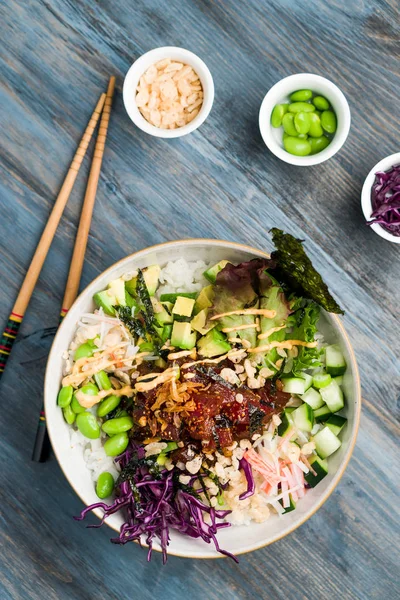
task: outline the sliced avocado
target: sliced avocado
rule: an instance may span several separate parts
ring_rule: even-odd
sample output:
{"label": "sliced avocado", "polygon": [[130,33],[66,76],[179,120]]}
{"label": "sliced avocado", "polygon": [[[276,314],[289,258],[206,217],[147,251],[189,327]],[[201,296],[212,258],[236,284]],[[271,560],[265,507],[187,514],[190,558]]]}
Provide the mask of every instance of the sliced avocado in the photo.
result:
{"label": "sliced avocado", "polygon": [[[158,285],[159,277],[161,270],[160,265],[152,265],[141,270],[150,296],[154,296]],[[136,289],[137,277],[135,277],[125,283],[125,288],[131,295],[135,295]]]}
{"label": "sliced avocado", "polygon": [[154,361],[154,362],[155,367],[162,368],[160,369],[165,369],[167,366],[167,362],[163,359],[161,357]]}
{"label": "sliced avocado", "polygon": [[[260,323],[261,333],[264,333],[275,327],[278,327],[285,323],[289,314],[288,306],[282,289],[278,282],[273,281],[276,284],[269,288],[267,292],[269,296],[260,298],[260,308],[276,311],[276,316],[272,318],[261,317]],[[267,338],[262,339],[257,342],[259,346],[265,345],[272,341],[283,341],[285,338],[285,328],[273,333]],[[265,364],[270,368],[272,363],[274,364],[279,358],[276,348],[272,348],[265,356]]]}
{"label": "sliced avocado", "polygon": [[155,319],[161,326],[165,324],[173,322],[173,317],[159,301],[153,297],[151,299],[153,307]]}
{"label": "sliced avocado", "polygon": [[135,296],[136,294],[136,287],[137,279],[135,276],[134,278],[128,281],[125,281],[125,288],[126,290],[131,296]]}
{"label": "sliced avocado", "polygon": [[173,315],[177,315],[186,317],[190,317],[192,314],[195,301],[194,299],[182,297],[183,296],[178,296],[175,303],[172,311]]}
{"label": "sliced avocado", "polygon": [[109,290],[105,290],[94,294],[93,299],[95,303],[98,307],[103,309],[106,314],[111,316],[115,316],[115,312],[113,307],[117,304],[115,297],[111,295]]}
{"label": "sliced avocado", "polygon": [[135,299],[125,290],[125,305],[131,308],[133,308],[131,307],[137,308],[137,303]]}
{"label": "sliced avocado", "polygon": [[166,301],[167,302],[162,302],[163,307],[168,311],[166,312],[172,313],[172,309],[174,305],[174,303]]}
{"label": "sliced avocado", "polygon": [[203,335],[207,334],[213,327],[215,327],[216,323],[211,321],[209,324],[211,326],[206,326],[208,309],[206,308],[202,310],[192,319],[191,324],[192,328],[198,332]]}
{"label": "sliced avocado", "polygon": [[227,260],[222,260],[216,264],[212,267],[211,267],[203,273],[203,275],[210,283],[214,284],[216,280],[217,274],[230,262]]}
{"label": "sliced avocado", "polygon": [[203,288],[200,292],[196,300],[194,308],[194,314],[198,314],[202,310],[211,307],[214,299],[214,294],[213,285],[210,285]]}
{"label": "sliced avocado", "polygon": [[213,329],[204,336],[199,340],[197,345],[199,354],[207,358],[222,355],[231,350],[231,346],[226,340],[225,336],[221,332],[216,329]]}
{"label": "sliced avocado", "polygon": [[160,299],[161,303],[169,302],[175,304],[176,301],[178,297],[182,297],[196,299],[198,295],[198,292],[182,292],[180,293],[169,293],[161,294]]}
{"label": "sliced avocado", "polygon": [[158,286],[160,271],[161,273],[161,269],[159,265],[152,265],[147,267],[142,271],[147,288],[150,296],[154,295]]}
{"label": "sliced avocado", "polygon": [[161,339],[164,343],[165,342],[169,339],[170,339],[172,331],[172,324],[166,324],[165,326],[164,324],[163,330],[161,335]]}
{"label": "sliced avocado", "polygon": [[175,321],[173,325],[171,336],[171,342],[172,346],[178,347],[184,349],[192,349],[196,344],[196,332],[192,331],[190,323],[185,322],[181,322]]}
{"label": "sliced avocado", "polygon": [[108,289],[110,293],[115,297],[116,303],[121,306],[126,306],[125,289],[125,283],[121,277],[112,281],[108,285]]}

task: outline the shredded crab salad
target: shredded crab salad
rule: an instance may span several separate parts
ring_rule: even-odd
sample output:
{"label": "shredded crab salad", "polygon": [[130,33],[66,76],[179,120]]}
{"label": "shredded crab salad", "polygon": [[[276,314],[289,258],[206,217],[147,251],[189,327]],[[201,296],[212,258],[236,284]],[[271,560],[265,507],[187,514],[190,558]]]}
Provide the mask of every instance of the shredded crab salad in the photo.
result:
{"label": "shredded crab salad", "polygon": [[[341,446],[340,433],[347,420],[340,412],[344,408],[343,379],[347,364],[338,344],[326,344],[317,329],[320,307],[340,310],[322,282],[313,297],[307,282],[317,276],[299,241],[291,236],[282,239],[273,234],[278,250],[270,259],[257,259],[236,265],[224,260],[214,265],[180,259],[164,266],[152,265],[115,279],[94,296],[95,311],[81,315],[73,340],[64,354],[64,374],[57,402],[71,430],[71,444],[81,450],[92,477],[99,501],[86,508],[77,519],[82,521],[92,509],[102,508],[105,517],[120,511],[124,522],[114,543],[145,540],[150,560],[154,540],[159,541],[165,562],[171,529],[215,545],[216,550],[237,560],[228,550],[220,548],[217,531],[226,527],[266,521],[272,513],[281,516],[293,510],[309,489],[317,485],[329,472],[328,458]],[[306,280],[293,280],[295,269],[285,278],[288,247]]]}

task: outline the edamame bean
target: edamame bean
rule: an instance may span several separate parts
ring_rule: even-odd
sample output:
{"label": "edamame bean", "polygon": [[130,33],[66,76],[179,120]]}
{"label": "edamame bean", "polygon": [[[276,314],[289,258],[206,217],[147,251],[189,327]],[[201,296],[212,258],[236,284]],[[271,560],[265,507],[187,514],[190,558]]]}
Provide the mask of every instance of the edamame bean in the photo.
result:
{"label": "edamame bean", "polygon": [[94,375],[94,378],[98,387],[103,390],[107,390],[111,389],[112,385],[108,376],[106,372],[104,371],[100,371]]}
{"label": "edamame bean", "polygon": [[104,417],[116,408],[117,408],[121,401],[121,397],[116,396],[114,395],[110,395],[103,400],[97,407],[97,415],[100,417]]}
{"label": "edamame bean", "polygon": [[271,115],[271,123],[272,127],[277,128],[279,128],[282,124],[282,120],[283,116],[287,113],[288,108],[288,104],[277,104],[274,108]]}
{"label": "edamame bean", "polygon": [[113,456],[111,457],[117,456],[123,452],[124,452],[127,447],[129,442],[129,438],[126,432],[123,432],[112,437],[106,440],[104,444],[104,449],[107,456]]}
{"label": "edamame bean", "polygon": [[337,125],[336,116],[334,112],[329,110],[327,110],[322,112],[321,117],[321,124],[323,129],[327,132],[331,134],[332,134],[336,131]]}
{"label": "edamame bean", "polygon": [[311,152],[311,146],[308,140],[300,139],[296,137],[288,136],[283,141],[284,146],[285,150],[291,154],[298,156],[308,156]]}
{"label": "edamame bean", "polygon": [[311,123],[310,116],[311,113],[299,112],[294,115],[294,124],[295,128],[299,134],[307,134],[310,128]]}
{"label": "edamame bean", "polygon": [[289,113],[288,113],[286,114],[285,114],[282,120],[282,125],[285,132],[286,133],[290,136],[297,136],[298,133],[295,127],[294,122],[294,115]]}
{"label": "edamame bean", "polygon": [[81,414],[79,413],[85,412],[86,409],[80,404],[75,395],[74,394],[72,398],[71,405],[70,403],[71,408],[75,414]]}
{"label": "edamame bean", "polygon": [[102,426],[102,430],[106,433],[111,436],[130,430],[133,426],[133,422],[132,418],[128,417],[117,417],[119,418],[110,419],[104,422]]}
{"label": "edamame bean", "polygon": [[96,347],[93,342],[93,340],[88,340],[88,341],[80,345],[76,350],[74,355],[74,359],[75,361],[81,358],[87,357],[91,357],[93,354],[94,350]]}
{"label": "edamame bean", "polygon": [[96,493],[99,498],[102,499],[108,498],[112,494],[114,487],[114,480],[112,476],[109,472],[104,472],[99,475],[96,485]]}
{"label": "edamame bean", "polygon": [[57,400],[57,404],[62,408],[64,408],[68,406],[71,402],[73,393],[73,389],[72,386],[66,386],[61,388],[58,395]]}
{"label": "edamame bean", "polygon": [[317,138],[309,137],[308,141],[311,147],[311,155],[316,154],[320,152],[326,148],[330,143],[330,142],[329,138],[325,136],[322,136]]}
{"label": "edamame bean", "polygon": [[322,136],[323,132],[319,116],[314,113],[309,113],[310,122],[309,135],[316,138]]}
{"label": "edamame bean", "polygon": [[93,396],[97,395],[99,393],[99,389],[98,388],[95,384],[89,383],[80,388],[80,390],[83,394]]}
{"label": "edamame bean", "polygon": [[312,102],[317,109],[321,111],[328,110],[330,106],[328,101],[325,97],[321,96],[315,96]]}
{"label": "edamame bean", "polygon": [[63,411],[63,415],[66,422],[70,425],[71,425],[75,422],[76,416],[72,409],[70,405],[67,405],[66,407],[62,409]]}
{"label": "edamame bean", "polygon": [[293,102],[298,102],[296,101],[304,102],[308,100],[312,97],[312,91],[307,89],[302,89],[304,90],[299,90],[295,92],[293,92],[290,96],[290,101]]}
{"label": "edamame bean", "polygon": [[301,139],[308,139],[308,135],[306,134],[298,134],[298,136],[297,137]]}
{"label": "edamame bean", "polygon": [[96,439],[100,437],[100,427],[95,416],[89,412],[84,412],[76,415],[76,424],[80,432],[86,437],[90,439]]}
{"label": "edamame bean", "polygon": [[296,102],[289,104],[288,110],[290,113],[307,112],[311,112],[315,111],[315,107],[313,104],[305,102]]}

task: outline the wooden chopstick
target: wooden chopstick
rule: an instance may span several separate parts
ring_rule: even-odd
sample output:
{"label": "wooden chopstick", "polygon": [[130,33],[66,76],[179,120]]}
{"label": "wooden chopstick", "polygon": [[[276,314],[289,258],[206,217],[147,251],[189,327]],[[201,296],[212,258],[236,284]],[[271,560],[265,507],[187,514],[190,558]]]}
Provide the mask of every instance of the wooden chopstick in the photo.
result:
{"label": "wooden chopstick", "polygon": [[[60,321],[65,316],[77,296],[79,287],[93,210],[94,206],[105,146],[114,91],[115,87],[115,77],[111,76],[108,87],[91,166],[84,200],[68,277],[60,317]],[[49,442],[46,427],[44,407],[42,407],[40,414],[32,456],[32,460],[36,462],[43,462],[47,457]]]}
{"label": "wooden chopstick", "polygon": [[41,270],[65,207],[70,195],[84,157],[100,116],[107,96],[102,93],[83,135],[47,222],[23,282],[0,341],[0,379],[3,373],[14,342],[26,311]]}
{"label": "wooden chopstick", "polygon": [[115,77],[111,76],[109,83],[106,98],[100,124],[87,186],[73,253],[61,311],[61,317],[65,316],[77,296],[80,282],[84,259],[94,206],[106,139],[115,85]]}

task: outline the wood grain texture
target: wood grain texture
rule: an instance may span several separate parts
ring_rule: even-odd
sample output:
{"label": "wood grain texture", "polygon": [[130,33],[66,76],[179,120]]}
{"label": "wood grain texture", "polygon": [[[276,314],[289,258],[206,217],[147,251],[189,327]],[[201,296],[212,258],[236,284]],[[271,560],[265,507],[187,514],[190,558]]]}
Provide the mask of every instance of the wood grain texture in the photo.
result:
{"label": "wood grain texture", "polygon": [[[398,457],[400,365],[399,306],[400,270],[399,247],[382,239],[365,226],[360,206],[361,185],[370,168],[381,158],[399,150],[400,24],[399,4],[393,0],[310,0],[306,3],[293,0],[169,0],[99,0],[27,0],[23,3],[7,0],[0,5],[2,29],[0,61],[1,87],[0,270],[0,318],[6,319],[18,290],[94,102],[113,72],[117,75],[117,87],[82,278],[82,287],[117,259],[148,245],[172,239],[203,236],[229,239],[271,250],[268,229],[277,225],[306,240],[309,254],[346,311],[344,322],[358,357],[365,401],[360,432],[353,458],[338,488],[314,517],[287,538],[240,559],[239,567],[226,560],[196,562],[171,557],[164,569],[157,554],[150,565],[139,547],[111,547],[109,530],[88,530],[71,519],[82,507],[53,458],[44,465],[29,462],[41,402],[45,361],[56,327],[88,172],[88,158],[84,163],[32,299],[2,382],[2,417],[0,421],[2,572],[1,599],[109,599],[178,600],[186,595],[196,599],[345,599],[378,600],[399,598],[399,462]],[[308,168],[295,168],[280,161],[266,150],[257,128],[258,109],[265,92],[280,78],[303,70],[330,77],[346,94],[352,110],[352,129],[343,150],[327,163]],[[121,96],[122,78],[135,58],[149,49],[167,44],[184,46],[202,56],[213,74],[216,90],[214,106],[204,126],[187,137],[171,141],[152,138],[133,127],[124,110]]]}

